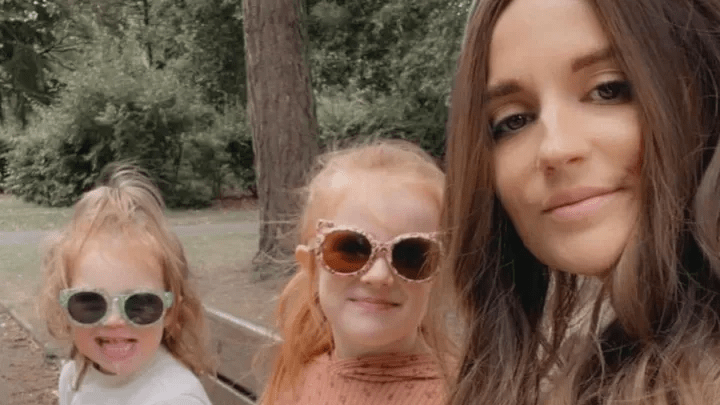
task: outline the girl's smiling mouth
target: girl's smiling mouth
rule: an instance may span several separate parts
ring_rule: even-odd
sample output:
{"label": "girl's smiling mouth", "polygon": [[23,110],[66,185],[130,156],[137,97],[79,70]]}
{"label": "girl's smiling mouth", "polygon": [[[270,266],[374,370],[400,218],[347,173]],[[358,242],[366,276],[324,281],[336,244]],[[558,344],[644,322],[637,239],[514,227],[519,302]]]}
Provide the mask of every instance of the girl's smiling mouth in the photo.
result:
{"label": "girl's smiling mouth", "polygon": [[378,310],[385,310],[398,307],[401,305],[398,303],[383,299],[377,298],[365,297],[363,298],[350,298],[349,301],[355,304],[364,309],[377,311]]}
{"label": "girl's smiling mouth", "polygon": [[97,337],[95,340],[99,347],[102,354],[108,359],[112,361],[120,361],[128,359],[135,353],[137,346],[137,339],[131,338],[117,338]]}

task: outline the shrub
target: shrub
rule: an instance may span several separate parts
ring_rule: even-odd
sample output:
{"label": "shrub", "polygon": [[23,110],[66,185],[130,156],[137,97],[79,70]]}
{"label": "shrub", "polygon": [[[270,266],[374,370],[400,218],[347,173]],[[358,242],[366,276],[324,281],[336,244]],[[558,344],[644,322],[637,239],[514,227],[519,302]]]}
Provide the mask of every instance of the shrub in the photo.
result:
{"label": "shrub", "polygon": [[13,149],[8,155],[8,175],[5,183],[11,192],[28,200],[47,205],[60,206],[72,204],[80,194],[90,188],[105,165],[115,161],[131,162],[148,170],[154,177],[170,206],[200,206],[210,204],[211,192],[201,192],[197,176],[183,164],[183,155],[194,133],[205,130],[212,125],[215,114],[212,108],[202,103],[194,90],[182,85],[173,74],[159,70],[148,69],[124,54],[109,58],[95,59],[66,77],[66,88],[53,105],[39,111],[38,119],[28,131],[29,135],[14,140]]}
{"label": "shrub", "polygon": [[386,138],[399,138],[409,140],[419,145],[438,158],[442,156],[444,149],[444,128],[446,116],[446,107],[441,103],[420,106],[411,98],[404,98],[396,96],[371,95],[363,94],[357,91],[351,91],[347,93],[327,91],[316,96],[318,124],[320,129],[319,142],[324,149],[330,145],[340,146],[349,142],[356,142],[363,139]]}
{"label": "shrub", "polygon": [[254,157],[251,134],[247,125],[244,111],[238,108],[228,108],[223,114],[216,116],[214,125],[203,132],[195,134],[189,141],[190,145],[187,160],[193,171],[210,184],[213,197],[221,197],[223,192],[226,188],[245,190],[250,190],[255,193],[255,184]]}

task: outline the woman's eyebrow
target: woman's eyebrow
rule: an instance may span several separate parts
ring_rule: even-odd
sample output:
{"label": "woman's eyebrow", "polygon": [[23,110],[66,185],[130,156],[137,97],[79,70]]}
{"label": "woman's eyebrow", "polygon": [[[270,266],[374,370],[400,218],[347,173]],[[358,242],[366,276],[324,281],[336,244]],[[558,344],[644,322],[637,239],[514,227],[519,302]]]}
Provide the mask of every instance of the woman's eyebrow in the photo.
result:
{"label": "woman's eyebrow", "polygon": [[[573,74],[579,71],[595,64],[615,59],[615,53],[613,47],[604,47],[574,59],[571,64],[571,70]],[[485,98],[486,102],[490,102],[497,98],[502,98],[522,91],[520,84],[515,80],[508,80],[495,85],[489,86],[485,94]]]}
{"label": "woman's eyebrow", "polygon": [[614,59],[615,55],[614,49],[610,47],[606,47],[577,58],[573,61],[571,65],[571,70],[573,74],[583,69],[598,63],[603,62]]}
{"label": "woman's eyebrow", "polygon": [[522,91],[522,89],[518,82],[514,80],[510,80],[508,81],[502,82],[496,85],[489,86],[486,92],[484,97],[487,102],[490,102],[495,99],[505,97]]}

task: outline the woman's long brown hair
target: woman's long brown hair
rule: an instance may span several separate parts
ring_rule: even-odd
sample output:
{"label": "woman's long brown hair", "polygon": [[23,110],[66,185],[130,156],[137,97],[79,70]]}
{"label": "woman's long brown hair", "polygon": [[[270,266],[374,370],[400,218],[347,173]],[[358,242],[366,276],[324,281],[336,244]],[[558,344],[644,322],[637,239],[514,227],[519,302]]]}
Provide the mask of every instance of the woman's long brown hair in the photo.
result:
{"label": "woman's long brown hair", "polygon": [[[525,248],[496,197],[493,181],[493,143],[483,96],[487,82],[489,46],[494,25],[511,0],[479,0],[468,22],[463,52],[459,58],[448,127],[445,225],[450,232],[448,266],[453,270],[455,287],[470,327],[452,404],[531,404],[539,402],[541,381],[552,367],[560,367],[545,394],[551,403],[603,404],[621,400],[657,404],[709,402],[720,396],[720,357],[704,356],[705,351],[717,354],[718,340],[720,249],[720,158],[717,146],[720,123],[720,2],[713,0],[590,0],[615,50],[620,65],[631,82],[643,127],[642,208],[636,248],[625,253],[604,287],[615,312],[615,321],[584,343],[586,349],[560,363],[560,350],[575,303],[579,285],[573,277],[558,271],[552,299],[546,303],[549,270]],[[540,324],[544,315],[550,325]]]}

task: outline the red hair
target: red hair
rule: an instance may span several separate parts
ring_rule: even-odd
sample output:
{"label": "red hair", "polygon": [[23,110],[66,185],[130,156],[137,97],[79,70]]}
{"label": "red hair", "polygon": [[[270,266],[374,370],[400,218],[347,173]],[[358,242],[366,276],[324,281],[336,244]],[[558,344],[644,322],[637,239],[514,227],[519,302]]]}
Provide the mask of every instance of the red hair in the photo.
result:
{"label": "red hair", "polygon": [[[330,153],[320,157],[315,173],[307,187],[307,196],[303,212],[299,222],[300,244],[307,244],[315,235],[315,225],[318,219],[330,216],[343,198],[346,190],[330,186],[335,174],[341,173],[351,178],[361,176],[390,176],[401,180],[401,184],[417,188],[428,195],[441,211],[445,176],[429,155],[414,145],[403,141],[384,141]],[[300,377],[305,366],[318,356],[333,351],[332,331],[319,305],[315,282],[316,267],[313,259],[307,271],[297,271],[281,293],[276,314],[278,328],[283,339],[273,364],[269,382],[260,402],[265,405],[273,404],[281,394],[294,389],[301,381]],[[446,359],[446,353],[450,353],[450,344],[439,305],[433,305],[433,296],[437,297],[439,288],[436,284],[431,295],[431,304],[421,326],[422,333],[428,344],[440,361]]]}

